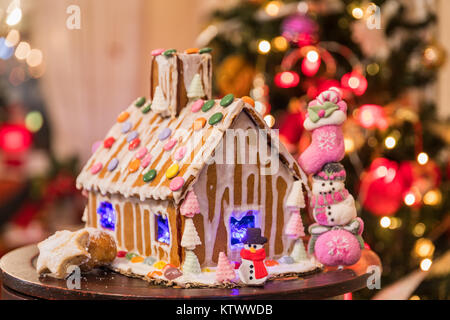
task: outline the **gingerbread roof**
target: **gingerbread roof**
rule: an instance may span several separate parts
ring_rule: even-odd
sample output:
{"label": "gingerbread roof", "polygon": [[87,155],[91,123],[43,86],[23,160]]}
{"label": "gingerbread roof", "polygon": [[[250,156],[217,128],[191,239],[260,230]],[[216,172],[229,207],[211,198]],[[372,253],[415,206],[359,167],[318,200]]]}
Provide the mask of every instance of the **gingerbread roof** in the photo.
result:
{"label": "gingerbread roof", "polygon": [[[141,98],[127,108],[120,116],[106,136],[103,144],[96,150],[82,170],[77,179],[77,188],[92,191],[97,191],[103,194],[120,194],[126,197],[138,197],[143,201],[147,199],[161,200],[172,199],[177,203],[182,200],[223,138],[226,130],[232,126],[233,122],[241,112],[246,112],[259,128],[268,130],[271,139],[275,139],[260,114],[250,105],[239,99],[234,99],[227,108],[220,105],[221,100],[210,100],[211,109],[199,109],[203,102],[191,102],[174,118],[165,118],[149,109],[149,104],[144,105],[144,98]],[[305,175],[297,163],[281,143],[279,143],[279,153],[281,161],[290,169],[293,175],[305,182],[307,181]]]}

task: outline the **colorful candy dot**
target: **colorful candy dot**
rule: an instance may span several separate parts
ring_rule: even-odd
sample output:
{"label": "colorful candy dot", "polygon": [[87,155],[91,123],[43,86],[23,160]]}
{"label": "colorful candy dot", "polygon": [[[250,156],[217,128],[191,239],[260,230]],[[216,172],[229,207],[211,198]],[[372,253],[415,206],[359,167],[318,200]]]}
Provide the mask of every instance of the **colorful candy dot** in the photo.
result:
{"label": "colorful candy dot", "polygon": [[196,119],[193,124],[193,127],[194,131],[197,131],[202,129],[206,124],[206,119],[202,117],[197,119]]}
{"label": "colorful candy dot", "polygon": [[203,112],[207,112],[214,106],[215,102],[214,100],[210,100],[206,102],[205,102],[203,106],[202,105],[202,110]]}
{"label": "colorful candy dot", "polygon": [[229,94],[225,96],[224,96],[220,102],[220,105],[223,107],[228,107],[234,100],[234,96],[233,94]]}
{"label": "colorful candy dot", "polygon": [[117,253],[117,257],[122,258],[126,256],[127,252],[128,251],[118,251]]}
{"label": "colorful candy dot", "polygon": [[165,50],[166,49],[159,48],[157,49],[155,49],[151,51],[151,55],[154,56],[158,56],[162,54]]}
{"label": "colorful candy dot", "polygon": [[137,138],[139,134],[138,133],[137,131],[133,131],[129,133],[127,137],[127,142],[129,143]]}
{"label": "colorful candy dot", "polygon": [[100,172],[103,167],[103,164],[99,162],[99,163],[94,164],[91,169],[91,173],[94,174],[98,174],[96,173]]}
{"label": "colorful candy dot", "polygon": [[90,152],[95,153],[101,145],[102,142],[101,141],[97,141],[92,145],[91,150],[92,151]]}
{"label": "colorful candy dot", "polygon": [[200,99],[196,101],[192,104],[191,109],[191,111],[195,113],[196,112],[198,112],[201,108],[202,110],[203,104],[204,106],[204,101],[201,99]]}
{"label": "colorful candy dot", "polygon": [[157,260],[153,257],[149,256],[150,257],[146,257],[144,260],[144,264],[146,264],[152,266],[156,261]]}
{"label": "colorful candy dot", "polygon": [[110,137],[106,139],[105,139],[103,143],[104,147],[108,149],[111,148],[115,141],[117,141],[114,139],[116,138]]}
{"label": "colorful candy dot", "polygon": [[154,268],[159,269],[160,269],[160,270],[164,268],[164,267],[167,263],[163,261],[160,261],[156,262],[153,266]]}
{"label": "colorful candy dot", "polygon": [[169,151],[177,144],[178,140],[174,139],[169,140],[166,144],[165,144],[163,148],[165,151]]}
{"label": "colorful candy dot", "polygon": [[199,52],[199,49],[197,48],[189,48],[185,50],[185,53],[188,54],[194,54]]}
{"label": "colorful candy dot", "polygon": [[134,257],[130,260],[132,264],[133,263],[140,263],[144,261],[144,258],[140,256],[136,256]]}
{"label": "colorful candy dot", "polygon": [[165,51],[162,54],[167,57],[169,57],[173,55],[177,52],[176,49],[169,49]]}
{"label": "colorful candy dot", "polygon": [[156,178],[157,172],[155,169],[152,169],[143,175],[143,181],[146,183],[148,183],[152,181]]}
{"label": "colorful candy dot", "polygon": [[143,114],[147,114],[151,109],[152,104],[150,103],[148,103],[145,107],[141,109],[141,110]]}
{"label": "colorful candy dot", "polygon": [[169,179],[171,179],[177,175],[179,171],[179,165],[176,163],[175,163],[169,167],[166,172],[166,177]]}
{"label": "colorful candy dot", "polygon": [[141,107],[145,104],[146,100],[146,98],[145,97],[141,97],[137,99],[135,103],[136,108],[137,107]]}
{"label": "colorful candy dot", "polygon": [[152,156],[149,152],[142,160],[141,165],[144,169],[148,167],[148,166],[151,162],[152,158]]}
{"label": "colorful candy dot", "polygon": [[125,255],[127,256],[125,256],[127,260],[131,260],[133,258],[137,256],[140,256],[136,253],[130,252]]}
{"label": "colorful candy dot", "polygon": [[136,149],[140,144],[140,140],[141,139],[137,138],[133,140],[130,144],[128,149],[131,151],[132,150]]}
{"label": "colorful candy dot", "polygon": [[119,163],[119,160],[117,158],[113,158],[109,163],[107,168],[110,172],[114,171],[117,167]]}
{"label": "colorful candy dot", "polygon": [[136,156],[137,159],[141,159],[146,155],[148,151],[146,147],[142,147],[137,151]]}
{"label": "colorful candy dot", "polygon": [[121,132],[124,134],[128,133],[131,129],[132,127],[132,123],[129,121],[127,121],[123,123],[121,128]]}
{"label": "colorful candy dot", "polygon": [[161,141],[165,140],[166,139],[172,134],[172,130],[170,128],[166,128],[158,135],[158,139]]}
{"label": "colorful candy dot", "polygon": [[128,112],[125,111],[123,112],[118,116],[117,120],[120,124],[121,123],[127,120],[129,117],[130,116]]}
{"label": "colorful candy dot", "polygon": [[201,54],[208,53],[212,52],[212,48],[206,47],[199,50],[200,55]]}
{"label": "colorful candy dot", "polygon": [[275,266],[280,264],[276,261],[274,260],[273,260],[265,260],[265,265],[269,267]]}
{"label": "colorful candy dot", "polygon": [[151,278],[155,278],[160,277],[162,276],[162,272],[158,271],[151,271],[153,272],[149,272],[147,275],[147,277]]}
{"label": "colorful candy dot", "polygon": [[138,159],[134,159],[136,160],[131,161],[128,168],[129,172],[132,173],[136,172],[139,169],[140,165],[140,160]]}
{"label": "colorful candy dot", "polygon": [[185,146],[183,146],[176,150],[176,152],[174,154],[174,159],[177,161],[181,161],[184,157],[186,153],[187,149]]}
{"label": "colorful candy dot", "polygon": [[251,97],[247,96],[243,96],[241,99],[246,103],[252,105],[250,106],[255,107],[255,103],[253,99]]}
{"label": "colorful candy dot", "polygon": [[181,177],[176,177],[171,181],[169,186],[170,190],[174,191],[178,191],[179,190],[183,187],[184,183],[184,179]]}
{"label": "colorful candy dot", "polygon": [[219,112],[211,116],[208,122],[210,125],[214,125],[220,122],[223,118],[223,114]]}

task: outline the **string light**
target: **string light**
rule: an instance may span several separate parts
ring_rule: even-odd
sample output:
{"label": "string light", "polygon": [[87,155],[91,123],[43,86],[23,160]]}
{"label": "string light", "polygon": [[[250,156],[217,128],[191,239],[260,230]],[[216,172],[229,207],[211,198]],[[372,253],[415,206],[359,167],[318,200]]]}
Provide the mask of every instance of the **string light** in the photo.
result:
{"label": "string light", "polygon": [[21,21],[22,17],[22,10],[19,8],[17,7],[11,11],[6,20],[6,22],[9,26],[13,26],[17,24]]}
{"label": "string light", "polygon": [[390,217],[385,216],[380,219],[380,223],[381,227],[386,228],[390,227],[392,222]]}
{"label": "string light", "polygon": [[315,50],[311,50],[306,54],[306,58],[311,62],[314,63],[318,61],[319,59],[319,55],[317,51]]}
{"label": "string light", "polygon": [[269,41],[265,40],[261,40],[258,44],[258,52],[262,54],[266,54],[270,52],[271,48],[271,45]]}
{"label": "string light", "polygon": [[442,199],[442,194],[440,190],[438,189],[434,189],[429,191],[424,195],[423,200],[424,204],[432,206],[438,205],[441,203]]}
{"label": "string light", "polygon": [[426,238],[421,238],[416,241],[414,248],[414,251],[417,256],[423,258],[430,257],[434,254],[435,247],[431,240]]}
{"label": "string light", "polygon": [[42,128],[43,122],[43,118],[42,114],[38,111],[33,111],[29,113],[28,113],[26,117],[25,118],[25,125],[28,130],[32,132],[36,132],[40,130]]}
{"label": "string light", "polygon": [[420,297],[416,295],[412,295],[414,296],[411,296],[409,300],[420,300]]}
{"label": "string light", "polygon": [[417,157],[417,161],[420,165],[424,165],[428,162],[429,158],[429,157],[425,152],[421,152]]}
{"label": "string light", "polygon": [[266,5],[265,10],[265,12],[270,16],[274,17],[278,15],[281,7],[281,2],[279,1],[271,1]]}
{"label": "string light", "polygon": [[6,37],[5,44],[5,45],[9,47],[13,47],[17,45],[19,43],[20,39],[20,32],[14,29],[10,31]]}
{"label": "string light", "polygon": [[417,223],[414,227],[413,230],[413,235],[417,237],[421,237],[424,233],[426,229],[426,228],[425,224],[421,223]]}
{"label": "string light", "polygon": [[366,70],[368,74],[372,76],[376,75],[380,71],[380,67],[379,64],[375,63],[370,63],[372,64],[367,65]]}
{"label": "string light", "polygon": [[272,41],[272,44],[275,50],[282,52],[287,50],[289,46],[289,44],[287,40],[282,36],[277,36],[279,37],[275,37]]}
{"label": "string light", "polygon": [[40,65],[42,63],[43,59],[42,51],[41,51],[38,49],[32,49],[29,53],[26,59],[27,63],[30,67],[36,67]]}
{"label": "string light", "polygon": [[386,138],[384,143],[385,143],[386,148],[391,149],[393,149],[396,145],[397,142],[395,138],[391,136],[390,136]]}
{"label": "string light", "polygon": [[264,117],[264,120],[269,127],[270,128],[272,128],[274,126],[275,122],[275,118],[271,115],[269,114]]}
{"label": "string light", "polygon": [[352,16],[356,19],[361,19],[364,15],[364,13],[362,9],[358,7],[357,7],[352,10]]}
{"label": "string light", "polygon": [[275,84],[279,87],[282,88],[291,88],[297,86],[299,83],[300,79],[299,75],[295,72],[291,71],[286,71],[277,74],[274,79]]}
{"label": "string light", "polygon": [[26,42],[20,42],[16,49],[15,55],[18,60],[22,60],[26,59],[31,49],[30,45]]}
{"label": "string light", "polygon": [[410,192],[406,194],[404,198],[404,203],[409,206],[411,206],[416,202],[416,198],[414,194],[411,192]]}
{"label": "string light", "polygon": [[355,144],[354,140],[350,137],[344,137],[344,141],[345,151],[347,153],[352,153],[355,149]]}
{"label": "string light", "polygon": [[420,262],[420,267],[422,271],[428,271],[430,268],[432,264],[432,260],[428,258],[424,259]]}
{"label": "string light", "polygon": [[393,229],[392,230],[400,228],[402,224],[402,220],[401,219],[396,217],[389,218],[391,219],[391,224],[389,225],[389,229]]}

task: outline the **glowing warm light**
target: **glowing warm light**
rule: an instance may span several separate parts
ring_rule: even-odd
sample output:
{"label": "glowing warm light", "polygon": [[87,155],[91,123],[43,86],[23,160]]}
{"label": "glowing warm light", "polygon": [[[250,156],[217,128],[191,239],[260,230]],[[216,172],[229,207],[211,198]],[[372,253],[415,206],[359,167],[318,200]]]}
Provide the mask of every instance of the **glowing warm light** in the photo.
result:
{"label": "glowing warm light", "polygon": [[360,72],[356,71],[351,72],[343,75],[341,79],[341,83],[342,87],[351,89],[355,95],[360,96],[364,94],[367,89],[368,84],[367,80]]}
{"label": "glowing warm light", "polygon": [[376,169],[375,173],[378,178],[382,178],[387,176],[388,172],[388,169],[384,166],[380,166]]}
{"label": "glowing warm light", "polygon": [[410,192],[411,193],[407,193],[404,198],[404,203],[409,206],[411,206],[416,202],[416,198],[414,194]]}
{"label": "glowing warm light", "polygon": [[33,111],[29,113],[28,113],[26,117],[25,118],[25,125],[28,130],[32,132],[36,132],[40,130],[42,128],[43,122],[43,118],[42,114],[38,111]]}
{"label": "glowing warm light", "polygon": [[367,65],[366,70],[369,75],[373,76],[377,74],[380,70],[380,68],[379,64],[375,63],[370,63],[372,64]]}
{"label": "glowing warm light", "polygon": [[435,247],[431,240],[426,238],[422,238],[417,240],[415,245],[414,247],[414,251],[416,255],[422,258],[424,258],[432,256],[434,252],[435,248]]}
{"label": "glowing warm light", "polygon": [[8,152],[22,152],[28,149],[32,142],[32,138],[31,134],[24,126],[20,125],[4,125],[0,130],[0,148]]}
{"label": "glowing warm light", "polygon": [[273,39],[272,42],[273,47],[278,51],[282,52],[287,50],[289,46],[288,41],[282,36],[278,36]]}
{"label": "glowing warm light", "polygon": [[356,77],[353,76],[352,78],[351,76],[348,82],[349,87],[353,89],[357,89],[358,88],[360,84],[360,80]]}
{"label": "glowing warm light", "polygon": [[352,16],[356,19],[361,19],[364,15],[364,13],[362,9],[358,7],[357,7],[352,10]]}
{"label": "glowing warm light", "polygon": [[424,204],[432,206],[438,205],[441,203],[442,199],[442,194],[440,190],[438,189],[434,189],[429,191],[424,195],[423,200]]}
{"label": "glowing warm light", "polygon": [[428,271],[430,268],[432,264],[432,260],[428,258],[424,259],[420,262],[420,267],[422,271]]}
{"label": "glowing warm light", "polygon": [[385,139],[385,144],[386,148],[391,149],[393,149],[396,145],[397,142],[395,138],[391,136],[390,136]]}
{"label": "glowing warm light", "polygon": [[409,300],[420,300],[420,297],[416,295],[414,295],[410,297]]}
{"label": "glowing warm light", "polygon": [[380,223],[381,227],[386,228],[388,228],[391,224],[391,218],[385,216],[380,219]]}
{"label": "glowing warm light", "polygon": [[30,67],[36,67],[40,65],[42,63],[43,59],[42,51],[41,51],[38,49],[32,49],[29,53],[26,59],[27,63]]}
{"label": "glowing warm light", "polygon": [[344,140],[345,151],[346,153],[350,153],[354,151],[355,149],[355,143],[353,139],[349,137],[345,137]]}
{"label": "glowing warm light", "polygon": [[297,9],[300,13],[305,14],[308,12],[309,7],[307,2],[306,1],[302,1],[298,3],[297,8]]}
{"label": "glowing warm light", "polygon": [[314,50],[310,50],[306,55],[306,57],[310,62],[314,62],[313,63],[318,61],[319,57],[319,56],[318,52]]}
{"label": "glowing warm light", "polygon": [[36,67],[30,67],[29,66],[28,71],[31,77],[37,79],[41,77],[45,74],[46,68],[44,63],[43,63]]}
{"label": "glowing warm light", "polygon": [[26,42],[20,42],[16,49],[15,54],[16,58],[20,60],[22,60],[26,59],[31,50],[31,49],[30,45]]}
{"label": "glowing warm light", "polygon": [[6,22],[9,26],[13,26],[17,24],[21,21],[22,17],[22,10],[19,8],[17,7],[11,11],[6,20]]}
{"label": "glowing warm light", "polygon": [[266,110],[266,109],[265,105],[261,102],[259,101],[255,101],[255,110],[261,114],[265,114]]}
{"label": "glowing warm light", "polygon": [[421,152],[417,157],[417,161],[419,164],[424,165],[428,162],[429,158],[429,157],[425,152]]}
{"label": "glowing warm light", "polygon": [[5,45],[9,47],[13,47],[17,45],[19,43],[20,39],[20,34],[18,30],[12,29],[8,34],[5,41]]}
{"label": "glowing warm light", "polygon": [[265,9],[266,13],[271,16],[277,16],[280,10],[281,6],[281,2],[279,1],[271,1],[266,5]]}
{"label": "glowing warm light", "polygon": [[275,118],[271,115],[269,114],[264,117],[264,120],[269,127],[270,128],[272,128],[274,126],[275,122]]}
{"label": "glowing warm light", "polygon": [[376,105],[370,104],[366,104],[357,109],[356,108],[355,117],[363,128],[370,129],[377,128],[381,130],[387,129],[388,123],[383,107]]}
{"label": "glowing warm light", "polygon": [[413,229],[413,235],[417,237],[421,237],[424,233],[426,229],[426,228],[425,224],[421,223],[419,223],[415,225]]}
{"label": "glowing warm light", "polygon": [[258,52],[262,54],[267,54],[271,49],[271,45],[269,41],[265,40],[261,40],[258,44]]}
{"label": "glowing warm light", "polygon": [[314,76],[318,71],[320,67],[321,63],[321,61],[322,60],[318,59],[314,62],[310,61],[307,57],[306,59],[303,59],[301,67],[302,73],[307,76],[310,77]]}
{"label": "glowing warm light", "polygon": [[300,79],[299,75],[295,72],[291,71],[286,71],[277,74],[274,79],[275,84],[279,87],[284,88],[291,88],[297,86],[299,83]]}
{"label": "glowing warm light", "polygon": [[251,94],[252,96],[255,100],[260,99],[263,97],[264,93],[264,89],[261,87],[256,88],[252,89]]}
{"label": "glowing warm light", "polygon": [[401,219],[396,217],[392,217],[391,219],[391,223],[389,227],[389,229],[396,229],[400,228],[402,224],[402,220]]}

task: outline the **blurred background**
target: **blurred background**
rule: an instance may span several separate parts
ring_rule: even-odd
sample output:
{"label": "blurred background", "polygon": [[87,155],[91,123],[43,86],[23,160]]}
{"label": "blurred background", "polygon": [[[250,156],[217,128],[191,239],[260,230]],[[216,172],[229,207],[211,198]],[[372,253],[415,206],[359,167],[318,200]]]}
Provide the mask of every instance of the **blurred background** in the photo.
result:
{"label": "blurred background", "polygon": [[0,0],[0,255],[25,244],[38,242],[57,230],[78,227],[86,200],[74,187],[77,173],[120,112],[138,96],[148,95],[149,80],[149,53],[154,48],[213,47],[216,97],[232,92],[238,96],[251,95],[268,124],[279,130],[281,139],[296,157],[309,143],[310,136],[302,127],[307,102],[331,86],[340,88],[349,105],[349,118],[344,128],[346,152],[344,162],[348,175],[348,188],[357,198],[358,210],[366,225],[364,235],[366,246],[378,253],[383,263],[382,290],[363,290],[346,298],[450,299],[450,64],[447,59],[450,48],[450,0],[385,0],[375,1],[341,0],[277,1],[255,0],[129,0]]}

